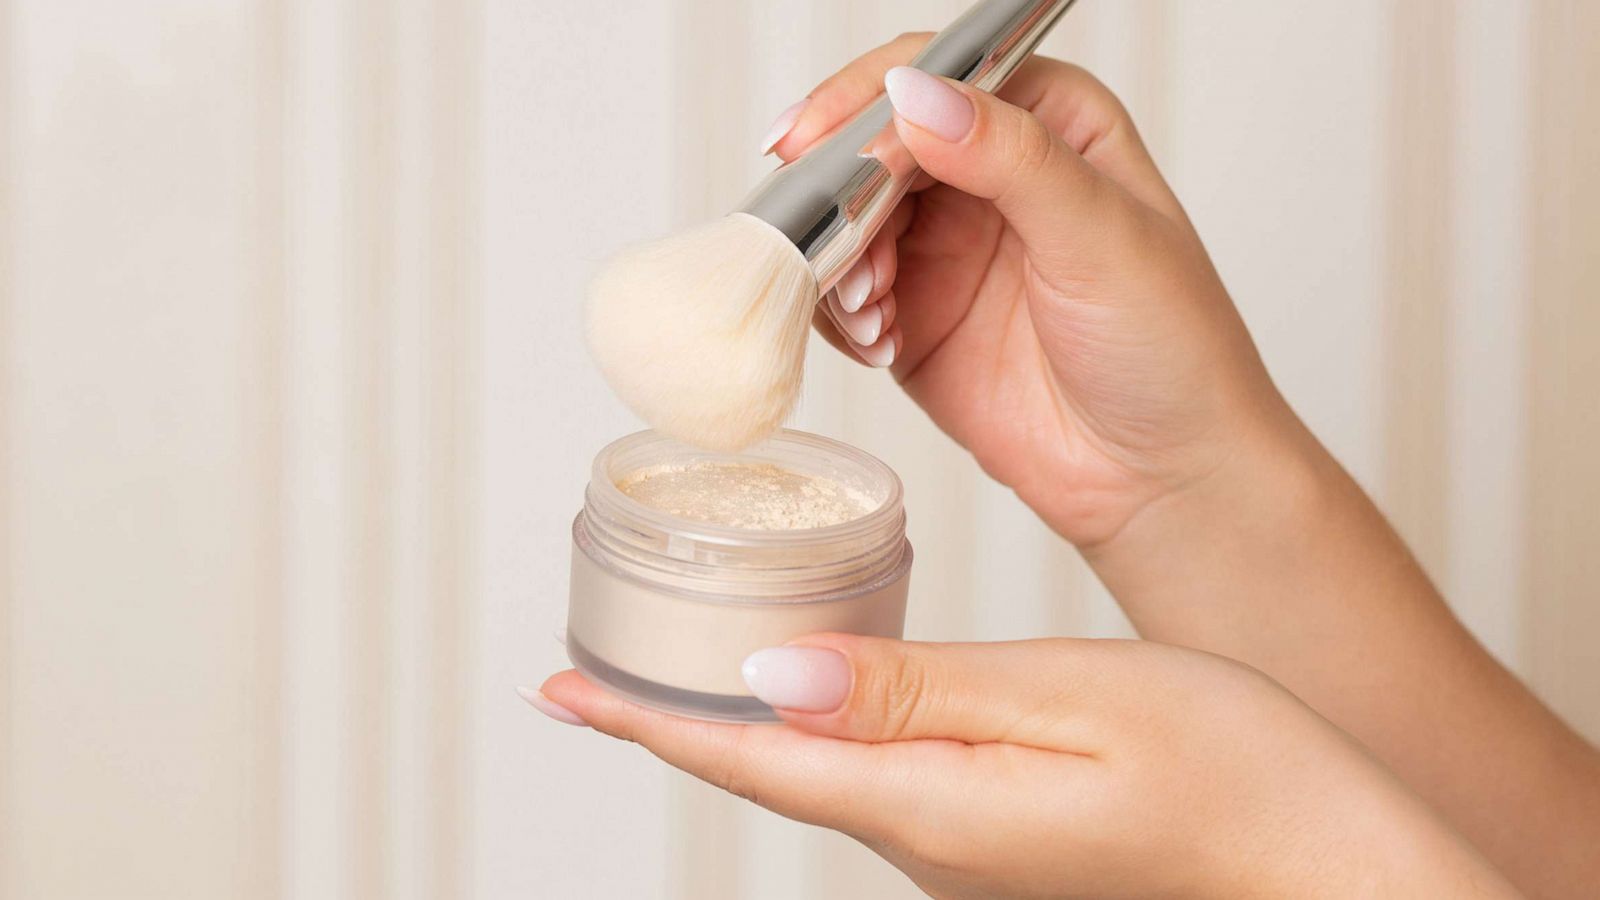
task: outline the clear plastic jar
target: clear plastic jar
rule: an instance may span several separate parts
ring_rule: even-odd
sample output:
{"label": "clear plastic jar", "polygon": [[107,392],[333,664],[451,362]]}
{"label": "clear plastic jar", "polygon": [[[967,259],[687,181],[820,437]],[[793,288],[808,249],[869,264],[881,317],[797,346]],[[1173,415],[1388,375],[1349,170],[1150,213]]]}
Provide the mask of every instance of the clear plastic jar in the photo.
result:
{"label": "clear plastic jar", "polygon": [[[840,442],[786,429],[758,446],[734,455],[701,451],[646,430],[621,439],[602,449],[594,462],[584,508],[574,521],[567,645],[570,660],[589,679],[635,701],[681,715],[724,721],[776,721],[771,709],[748,693],[739,668],[748,654],[811,633],[830,631],[901,637],[912,553],[906,538],[901,484],[892,470],[872,456]],[[650,467],[703,463],[769,465],[800,474],[827,478],[863,494],[877,504],[859,518],[826,527],[779,530],[732,528],[681,518],[638,502],[618,488],[618,481]]]}

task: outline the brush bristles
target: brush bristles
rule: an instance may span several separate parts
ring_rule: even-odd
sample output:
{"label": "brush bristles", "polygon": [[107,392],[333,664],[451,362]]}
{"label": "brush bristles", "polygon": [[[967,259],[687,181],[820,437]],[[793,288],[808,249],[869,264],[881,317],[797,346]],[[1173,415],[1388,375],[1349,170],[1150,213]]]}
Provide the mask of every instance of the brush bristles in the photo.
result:
{"label": "brush bristles", "polygon": [[781,232],[752,215],[736,213],[684,233],[623,252],[609,262],[592,283],[589,291],[588,338],[591,351],[614,391],[656,430],[707,450],[740,450],[776,431],[794,408],[802,382],[808,332],[818,286],[802,254]]}

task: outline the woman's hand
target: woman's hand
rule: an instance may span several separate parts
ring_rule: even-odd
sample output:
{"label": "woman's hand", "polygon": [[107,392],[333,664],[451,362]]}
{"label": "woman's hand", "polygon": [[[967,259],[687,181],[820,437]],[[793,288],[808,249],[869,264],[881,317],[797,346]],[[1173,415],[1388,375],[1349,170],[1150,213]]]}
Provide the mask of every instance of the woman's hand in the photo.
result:
{"label": "woman's hand", "polygon": [[927,37],[908,35],[860,58],[818,87],[771,148],[792,159],[888,87],[898,135],[929,176],[830,299],[819,327],[836,343],[893,370],[911,396],[985,467],[1079,549],[1144,637],[1209,651],[1259,667],[1367,745],[1520,886],[1538,896],[1590,896],[1600,873],[1600,753],[1543,706],[1471,638],[1370,500],[1296,418],[1276,391],[1187,217],[1152,163],[1124,109],[1105,88],[1080,69],[1048,59],[1030,59],[996,98],[903,68]]}
{"label": "woman's hand", "polygon": [[910,34],[862,57],[818,87],[773,150],[787,160],[799,155],[883,91],[886,71],[898,135],[934,183],[908,197],[857,267],[845,276],[819,312],[819,326],[834,343],[892,369],[908,393],[996,479],[1010,486],[1051,525],[1076,544],[1093,545],[1111,536],[1141,508],[1214,472],[1245,442],[1290,419],[1186,215],[1156,170],[1124,108],[1108,90],[1082,69],[1052,59],[1031,58],[997,97],[902,66],[928,38]]}
{"label": "woman's hand", "polygon": [[1047,640],[1005,644],[920,644],[844,635],[821,635],[752,655],[744,669],[755,694],[779,709],[788,727],[716,724],[671,717],[617,699],[570,671],[553,676],[530,701],[558,718],[639,743],[669,763],[790,818],[841,830],[864,843],[939,897],[1150,896],[1504,896],[1512,893],[1497,874],[1351,739],[1255,670],[1208,654],[1138,641]]}

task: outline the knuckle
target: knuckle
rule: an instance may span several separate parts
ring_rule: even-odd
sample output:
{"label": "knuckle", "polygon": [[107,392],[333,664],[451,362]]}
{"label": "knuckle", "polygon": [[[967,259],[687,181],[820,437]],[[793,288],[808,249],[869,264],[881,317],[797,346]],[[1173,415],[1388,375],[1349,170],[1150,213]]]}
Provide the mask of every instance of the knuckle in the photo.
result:
{"label": "knuckle", "polygon": [[1041,122],[1032,115],[1017,116],[1016,132],[1013,136],[1016,149],[1017,166],[1020,171],[1031,175],[1042,171],[1050,165],[1055,151],[1055,142],[1053,137]]}
{"label": "knuckle", "polygon": [[1089,70],[1072,63],[1052,58],[1037,58],[1048,74],[1050,81],[1072,96],[1077,118],[1090,124],[1091,130],[1107,132],[1131,126],[1133,122],[1131,115],[1117,94]]}
{"label": "knuckle", "polygon": [[871,679],[866,712],[870,721],[876,724],[879,735],[888,740],[896,740],[908,735],[921,705],[929,701],[928,678],[925,666],[907,654],[897,654],[876,669]]}

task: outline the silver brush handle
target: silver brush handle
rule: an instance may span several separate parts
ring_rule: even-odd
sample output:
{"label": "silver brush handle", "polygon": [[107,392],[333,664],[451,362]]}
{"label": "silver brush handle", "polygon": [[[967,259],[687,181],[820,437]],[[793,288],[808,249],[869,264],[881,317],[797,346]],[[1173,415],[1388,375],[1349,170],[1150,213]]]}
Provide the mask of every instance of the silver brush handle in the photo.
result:
{"label": "silver brush handle", "polygon": [[[892,127],[892,108],[887,97],[880,97],[831,138],[767,176],[739,208],[781,230],[805,256],[817,280],[820,294],[826,294],[860,256],[920,172]],[[936,36],[909,65],[932,74],[958,80],[988,92],[997,90],[1034,49],[1075,0],[981,0]]]}

